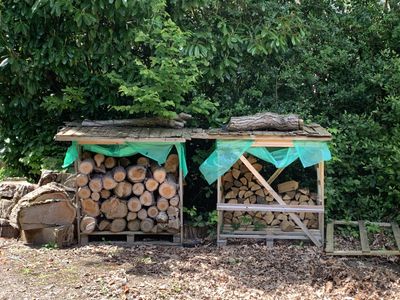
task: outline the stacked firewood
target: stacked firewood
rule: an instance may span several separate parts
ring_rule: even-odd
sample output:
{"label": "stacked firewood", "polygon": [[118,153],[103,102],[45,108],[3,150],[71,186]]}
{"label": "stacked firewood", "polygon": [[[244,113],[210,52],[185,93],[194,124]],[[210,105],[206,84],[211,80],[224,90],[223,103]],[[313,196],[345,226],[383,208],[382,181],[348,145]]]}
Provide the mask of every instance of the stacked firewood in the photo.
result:
{"label": "stacked firewood", "polygon": [[78,167],[79,172],[76,178],[76,183],[78,187],[77,196],[79,197],[83,216],[80,222],[81,233],[90,233],[96,230],[104,231],[119,232],[127,230],[132,231],[142,231],[147,233],[178,232],[180,228],[179,190],[178,181],[179,177],[178,172],[179,163],[177,154],[170,154],[165,164],[161,166],[145,157],[140,157],[134,160],[125,157],[121,158],[107,157],[101,154],[94,154],[85,152]]}
{"label": "stacked firewood", "polygon": [[[224,199],[226,203],[235,204],[257,204],[276,205],[278,203],[269,193],[240,160],[232,166],[232,167],[222,178],[222,183],[224,191]],[[224,224],[232,224],[235,226],[242,225],[258,227],[262,228],[268,226],[279,227],[284,231],[293,231],[296,227],[295,223],[291,220],[288,213],[278,212],[258,212],[226,211],[223,215]],[[310,193],[309,188],[299,188],[299,183],[293,180],[276,185],[278,192],[287,205],[316,205],[317,197],[317,193]],[[318,228],[318,215],[315,213],[305,213],[303,212],[298,214],[303,223],[309,228]],[[262,166],[255,157],[249,155],[248,160],[256,170],[260,172],[262,170]]]}

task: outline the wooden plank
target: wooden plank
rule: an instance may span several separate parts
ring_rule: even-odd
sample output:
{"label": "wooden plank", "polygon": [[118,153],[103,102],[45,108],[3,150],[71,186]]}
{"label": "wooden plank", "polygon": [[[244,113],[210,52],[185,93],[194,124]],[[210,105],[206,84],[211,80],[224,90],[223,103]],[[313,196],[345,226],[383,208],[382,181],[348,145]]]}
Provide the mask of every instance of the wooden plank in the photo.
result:
{"label": "wooden plank", "polygon": [[365,225],[364,221],[358,221],[360,236],[361,245],[362,251],[363,253],[368,252],[370,252],[370,249],[368,240],[368,236]]}
{"label": "wooden plank", "polygon": [[[267,182],[261,175],[243,155],[240,158],[240,159],[259,181],[268,191],[277,202],[282,205],[286,205],[286,204],[283,200]],[[321,242],[316,239],[309,231],[309,230],[300,219],[297,215],[293,213],[289,213],[289,215],[292,219],[305,233],[316,246],[320,247],[322,246]]]}
{"label": "wooden plank", "polygon": [[120,232],[102,231],[95,231],[93,232],[81,235],[150,235],[154,236],[161,235],[176,235],[176,233],[161,232],[159,233],[147,233],[140,231],[124,231]]}
{"label": "wooden plank", "polygon": [[270,186],[282,172],[285,168],[278,168],[270,177],[267,181]]}
{"label": "wooden plank", "polygon": [[296,205],[276,205],[254,204],[239,204],[221,203],[217,203],[217,210],[224,211],[246,211],[267,212],[269,211],[274,212],[297,213],[305,212],[314,213],[320,213],[324,211],[324,206]]}
{"label": "wooden plank", "polygon": [[252,146],[253,147],[294,147],[293,141],[291,140],[286,141],[284,140],[279,140],[277,141],[255,141]]}
{"label": "wooden plank", "polygon": [[400,251],[400,232],[399,225],[397,223],[393,222],[392,224],[391,222],[392,226],[393,233],[397,246],[397,247]]}
{"label": "wooden plank", "polygon": [[326,252],[331,253],[334,251],[334,223],[332,222],[327,224],[327,228],[326,245]]}
{"label": "wooden plank", "polygon": [[347,256],[387,256],[400,255],[400,251],[392,250],[375,250],[368,252],[356,251],[355,249],[354,251],[348,250],[350,251],[344,250],[337,250],[331,253],[325,253],[328,255]]}

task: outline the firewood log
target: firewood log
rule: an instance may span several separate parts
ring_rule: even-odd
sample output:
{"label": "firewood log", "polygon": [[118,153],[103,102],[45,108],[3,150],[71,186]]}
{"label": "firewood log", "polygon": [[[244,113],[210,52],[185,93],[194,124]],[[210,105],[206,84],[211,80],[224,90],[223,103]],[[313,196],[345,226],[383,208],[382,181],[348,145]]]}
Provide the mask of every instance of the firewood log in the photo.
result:
{"label": "firewood log", "polygon": [[115,158],[113,157],[107,157],[106,159],[105,157],[104,164],[107,169],[111,169],[115,167],[117,162]]}
{"label": "firewood log", "polygon": [[92,217],[96,217],[100,215],[100,210],[99,206],[97,202],[91,199],[81,199],[81,204],[82,210],[84,213],[84,214]]}
{"label": "firewood log", "polygon": [[153,177],[157,182],[161,184],[162,183],[165,181],[167,174],[165,169],[161,167],[157,167],[157,168],[153,170]]}
{"label": "firewood log", "polygon": [[106,169],[104,165],[105,164],[101,164],[99,167],[95,166],[94,168],[94,172],[104,174],[106,174]]}
{"label": "firewood log", "polygon": [[169,203],[167,199],[162,197],[159,197],[157,201],[157,207],[159,211],[166,211],[168,209],[169,205]]}
{"label": "firewood log", "polygon": [[232,117],[226,127],[227,130],[232,131],[254,130],[269,129],[273,129],[281,131],[291,131],[302,130],[304,122],[296,115],[280,115],[275,113],[267,112],[263,112],[250,116]]}
{"label": "firewood log", "polygon": [[82,160],[88,159],[93,157],[91,156],[93,156],[91,152],[85,151],[84,151],[81,156]]}
{"label": "firewood log", "polygon": [[90,198],[91,195],[91,191],[89,187],[87,186],[83,186],[79,188],[77,194],[80,199],[85,199]]}
{"label": "firewood log", "polygon": [[119,182],[115,188],[113,190],[114,194],[118,197],[121,198],[125,198],[130,196],[132,192],[132,184],[126,181],[121,181],[123,182]]}
{"label": "firewood log", "polygon": [[79,188],[80,187],[84,186],[88,184],[89,180],[88,176],[84,174],[78,174],[76,177],[76,184]]}
{"label": "firewood log", "polygon": [[94,217],[86,216],[85,216],[81,219],[80,224],[80,228],[81,232],[86,234],[90,233],[94,231],[96,227],[96,220]]}
{"label": "firewood log", "polygon": [[233,182],[233,178],[232,173],[231,171],[227,171],[229,172],[225,173],[222,179],[223,182]]}
{"label": "firewood log", "polygon": [[159,223],[156,225],[158,228],[158,232],[162,232],[167,230],[168,228],[168,223]]}
{"label": "firewood log", "polygon": [[79,163],[78,170],[79,172],[86,175],[90,174],[93,170],[95,165],[94,161],[92,158],[88,158],[86,159],[85,159]]}
{"label": "firewood log", "polygon": [[156,221],[159,223],[167,223],[168,221],[168,216],[166,212],[165,211],[161,211],[161,213],[160,211],[156,217]]}
{"label": "firewood log", "polygon": [[102,154],[99,153],[95,154],[93,158],[95,162],[97,167],[100,167],[104,161],[105,160],[105,156]]}
{"label": "firewood log", "polygon": [[132,211],[128,212],[128,214],[126,218],[127,221],[131,221],[137,219],[137,213],[135,212],[130,212]]}
{"label": "firewood log", "polygon": [[137,213],[137,215],[138,219],[143,220],[147,218],[147,210],[142,208],[143,209],[140,209]]}
{"label": "firewood log", "polygon": [[150,162],[148,158],[146,157],[139,157],[137,160],[137,165],[141,165],[147,168],[148,167],[150,166]]}
{"label": "firewood log", "polygon": [[232,169],[232,175],[234,179],[238,179],[241,173],[240,170],[236,169]]}
{"label": "firewood log", "polygon": [[145,218],[145,219],[141,221],[140,225],[140,229],[144,232],[151,232],[151,231],[154,226],[154,222],[153,220],[149,218]]}
{"label": "firewood log", "polygon": [[99,201],[100,199],[100,193],[96,192],[92,192],[91,195],[91,197],[90,198],[95,201]]}
{"label": "firewood log", "polygon": [[114,180],[118,182],[121,182],[125,180],[126,176],[126,172],[125,168],[121,166],[116,166],[118,167],[113,168],[112,172]]}
{"label": "firewood log", "polygon": [[299,185],[297,181],[292,180],[290,181],[284,182],[280,184],[278,184],[278,191],[281,195],[282,194],[286,192],[297,190]]}
{"label": "firewood log", "polygon": [[134,183],[139,182],[143,182],[146,176],[146,168],[143,166],[139,165],[135,165],[127,168],[127,176],[130,181]]}
{"label": "firewood log", "polygon": [[145,187],[143,183],[134,183],[132,187],[132,191],[134,195],[138,196],[142,195],[145,189]]}
{"label": "firewood log", "polygon": [[173,173],[177,172],[179,164],[179,158],[177,154],[170,154],[167,159],[164,166],[166,172]]}
{"label": "firewood log", "polygon": [[116,197],[112,197],[104,201],[101,205],[101,210],[105,215],[107,219],[112,219],[123,218],[127,215],[128,211],[128,209],[125,201],[122,201]]}
{"label": "firewood log", "polygon": [[272,226],[276,226],[280,224],[282,222],[280,220],[276,219],[274,219],[271,223],[270,225]]}
{"label": "firewood log", "polygon": [[102,199],[106,199],[110,197],[111,195],[111,191],[104,189],[103,189],[100,191],[100,195]]}
{"label": "firewood log", "polygon": [[103,174],[102,180],[103,188],[107,190],[110,190],[114,189],[117,185],[118,184],[114,179],[111,172],[107,172],[104,176]]}
{"label": "firewood log", "polygon": [[127,222],[125,219],[121,218],[116,218],[118,219],[115,219],[111,222],[110,229],[111,232],[120,232],[124,230],[126,228]]}
{"label": "firewood log", "polygon": [[139,231],[140,229],[140,227],[141,221],[137,219],[129,221],[127,226],[130,231]]}
{"label": "firewood log", "polygon": [[123,157],[119,159],[119,165],[125,168],[126,168],[130,165],[130,161],[129,158],[125,157]]}
{"label": "firewood log", "polygon": [[147,213],[149,217],[154,219],[158,215],[159,211],[157,208],[157,206],[152,206],[148,208]]}
{"label": "firewood log", "polygon": [[142,207],[142,205],[140,201],[137,197],[134,197],[130,198],[127,204],[129,211],[134,212],[138,212]]}
{"label": "firewood log", "polygon": [[101,176],[94,176],[89,180],[89,184],[88,185],[92,192],[99,192],[103,189],[102,178]]}
{"label": "firewood log", "polygon": [[179,210],[178,208],[173,206],[169,206],[167,210],[167,215],[170,217],[175,217],[179,215]]}
{"label": "firewood log", "polygon": [[174,231],[176,230],[177,232],[180,228],[180,221],[177,217],[176,219],[172,219],[168,221],[168,228],[173,230]]}
{"label": "firewood log", "polygon": [[102,231],[106,231],[110,230],[111,222],[109,220],[103,219],[103,221],[102,219],[98,225],[99,230]]}
{"label": "firewood log", "polygon": [[167,199],[171,199],[172,197],[176,195],[177,189],[177,185],[175,180],[173,177],[173,176],[168,175],[166,179],[159,187],[159,195]]}
{"label": "firewood log", "polygon": [[178,195],[177,195],[173,197],[169,200],[169,204],[172,206],[173,206],[177,207],[179,204],[180,200]]}
{"label": "firewood log", "polygon": [[282,231],[286,232],[290,232],[294,230],[295,228],[295,224],[290,221],[284,220],[280,223],[280,227]]}
{"label": "firewood log", "polygon": [[156,191],[159,185],[159,182],[152,178],[148,178],[146,179],[145,180],[145,186],[147,190],[151,192]]}
{"label": "firewood log", "polygon": [[142,195],[141,195],[139,199],[140,199],[141,204],[145,206],[150,206],[154,204],[154,197],[153,193],[152,193],[148,191],[144,191]]}

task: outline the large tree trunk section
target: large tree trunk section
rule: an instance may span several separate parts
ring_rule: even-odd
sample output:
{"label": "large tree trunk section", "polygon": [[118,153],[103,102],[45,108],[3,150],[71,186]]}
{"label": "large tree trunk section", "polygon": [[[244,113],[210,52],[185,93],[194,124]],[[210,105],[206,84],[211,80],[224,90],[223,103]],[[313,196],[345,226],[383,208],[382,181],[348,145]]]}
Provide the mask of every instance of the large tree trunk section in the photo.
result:
{"label": "large tree trunk section", "polygon": [[121,218],[116,218],[118,219],[115,219],[111,222],[110,229],[111,232],[120,232],[124,230],[126,228],[127,222],[125,219]]}
{"label": "large tree trunk section", "polygon": [[160,197],[159,197],[157,201],[157,207],[159,211],[165,211],[167,210],[169,206],[169,202],[166,198]]}
{"label": "large tree trunk section", "polygon": [[76,184],[79,188],[80,187],[84,186],[88,184],[89,180],[88,176],[84,174],[78,174],[76,177]]}
{"label": "large tree trunk section", "polygon": [[115,188],[117,185],[118,184],[114,179],[111,172],[107,172],[102,178],[103,188],[107,190],[111,190]]}
{"label": "large tree trunk section", "polygon": [[154,222],[153,219],[147,218],[141,221],[143,222],[140,223],[140,227],[142,231],[147,233],[152,231],[150,230],[152,230],[154,226]]}
{"label": "large tree trunk section", "polygon": [[115,181],[120,182],[124,181],[126,177],[126,171],[124,167],[120,166],[113,168],[113,177]]}
{"label": "large tree trunk section", "polygon": [[155,219],[157,216],[159,212],[159,211],[156,206],[152,206],[148,208],[147,213],[149,217]]}
{"label": "large tree trunk section", "polygon": [[145,187],[143,183],[134,183],[132,187],[132,191],[134,195],[138,196],[142,195],[145,190]]}
{"label": "large tree trunk section", "polygon": [[173,178],[174,177],[169,175],[165,181],[159,186],[159,195],[167,199],[171,199],[172,197],[176,195],[177,189],[177,185],[175,179]]}
{"label": "large tree trunk section", "polygon": [[93,158],[95,162],[97,167],[100,167],[105,160],[105,156],[102,154],[96,153],[98,154],[95,154]]}
{"label": "large tree trunk section", "polygon": [[85,199],[90,198],[91,194],[91,191],[89,187],[87,186],[83,186],[78,189],[77,194],[80,199]]}
{"label": "large tree trunk section", "polygon": [[304,122],[296,115],[279,115],[274,113],[266,112],[264,113],[260,113],[250,116],[235,117],[231,117],[230,121],[226,127],[228,131],[235,131],[258,130],[270,130],[287,131],[291,131],[302,130]]}
{"label": "large tree trunk section", "polygon": [[95,230],[96,226],[96,220],[94,217],[86,216],[82,218],[80,222],[80,228],[81,232],[86,234],[91,233]]}
{"label": "large tree trunk section", "polygon": [[159,185],[159,184],[156,180],[152,178],[149,178],[145,180],[145,186],[147,190],[151,192],[156,191]]}
{"label": "large tree trunk section", "polygon": [[99,230],[102,231],[106,231],[110,230],[111,222],[109,220],[103,219],[105,220],[101,220],[98,226]]}
{"label": "large tree trunk section", "polygon": [[131,197],[133,198],[130,198],[127,204],[129,211],[134,212],[138,212],[142,207],[141,201],[136,197]]}
{"label": "large tree trunk section", "polygon": [[177,172],[179,165],[179,158],[177,154],[170,154],[167,159],[164,166],[166,172],[170,173],[174,173]]}
{"label": "large tree trunk section", "polygon": [[107,157],[104,162],[104,164],[107,169],[111,169],[115,167],[117,163],[116,159],[113,157]]}
{"label": "large tree trunk section", "polygon": [[98,176],[94,176],[90,179],[89,184],[89,188],[94,192],[99,192],[103,189],[102,178],[103,177]]}
{"label": "large tree trunk section", "polygon": [[60,248],[72,245],[74,241],[74,225],[66,225],[54,227],[45,228],[29,230],[23,230],[21,236],[22,240],[29,244],[38,245],[53,244]]}
{"label": "large tree trunk section", "polygon": [[95,164],[93,159],[91,157],[80,162],[78,167],[78,171],[83,174],[87,175],[91,173],[94,169]]}
{"label": "large tree trunk section", "polygon": [[163,168],[158,167],[153,170],[153,177],[157,182],[162,183],[165,181],[167,174],[166,170]]}
{"label": "large tree trunk section", "polygon": [[154,197],[153,193],[149,192],[150,191],[145,191],[140,197],[140,201],[142,205],[146,206],[150,206],[154,204]]}
{"label": "large tree trunk section", "polygon": [[115,188],[113,189],[115,195],[120,198],[125,198],[130,196],[132,192],[132,184],[126,181],[122,181],[124,182],[119,182]]}
{"label": "large tree trunk section", "polygon": [[129,221],[127,226],[130,231],[139,231],[140,229],[140,227],[141,221],[137,219]]}
{"label": "large tree trunk section", "polygon": [[138,165],[134,165],[136,166],[132,166],[128,167],[127,172],[127,176],[130,181],[134,183],[139,182],[143,182],[146,177],[146,169],[144,166]]}
{"label": "large tree trunk section", "polygon": [[103,202],[101,206],[101,210],[105,215],[107,219],[111,219],[124,218],[128,213],[128,209],[126,203],[115,197],[107,199]]}
{"label": "large tree trunk section", "polygon": [[82,199],[81,201],[81,205],[83,213],[87,215],[92,217],[96,217],[100,215],[100,209],[99,204],[91,199]]}

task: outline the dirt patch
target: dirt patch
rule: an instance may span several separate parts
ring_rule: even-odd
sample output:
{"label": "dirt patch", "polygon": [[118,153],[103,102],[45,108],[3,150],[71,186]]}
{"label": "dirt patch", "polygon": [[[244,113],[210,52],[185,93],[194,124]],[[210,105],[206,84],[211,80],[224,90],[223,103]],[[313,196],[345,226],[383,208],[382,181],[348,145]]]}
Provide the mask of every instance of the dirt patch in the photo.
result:
{"label": "dirt patch", "polygon": [[324,256],[316,247],[311,246],[279,244],[270,249],[258,244],[249,245],[237,244],[220,249],[212,245],[204,245],[194,248],[151,246],[142,246],[128,247],[121,244],[92,244],[88,246],[63,249],[30,248],[14,240],[0,239],[0,299],[172,299],[346,299],[396,299],[400,293],[400,273],[398,257],[381,258],[345,258]]}

